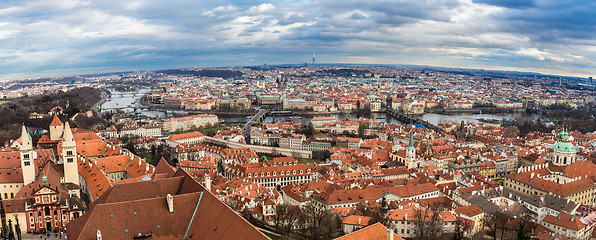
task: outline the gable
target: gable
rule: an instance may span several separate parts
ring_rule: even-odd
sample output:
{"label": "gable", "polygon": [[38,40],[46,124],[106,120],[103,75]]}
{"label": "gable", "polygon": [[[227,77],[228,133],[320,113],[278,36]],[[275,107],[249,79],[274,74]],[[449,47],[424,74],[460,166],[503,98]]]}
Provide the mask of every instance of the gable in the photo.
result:
{"label": "gable", "polygon": [[53,194],[55,194],[58,193],[54,190],[48,187],[45,186],[35,192],[34,195]]}

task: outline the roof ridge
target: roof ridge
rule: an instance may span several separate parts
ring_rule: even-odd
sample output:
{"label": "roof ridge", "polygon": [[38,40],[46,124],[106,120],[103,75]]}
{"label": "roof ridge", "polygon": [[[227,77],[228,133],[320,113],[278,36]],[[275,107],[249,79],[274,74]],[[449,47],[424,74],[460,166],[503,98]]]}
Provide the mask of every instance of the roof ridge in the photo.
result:
{"label": "roof ridge", "polygon": [[183,238],[183,240],[186,240],[188,233],[193,222],[199,206],[202,198],[203,194],[205,191],[202,191],[200,194],[199,199],[196,206],[190,221],[188,225],[187,229]]}

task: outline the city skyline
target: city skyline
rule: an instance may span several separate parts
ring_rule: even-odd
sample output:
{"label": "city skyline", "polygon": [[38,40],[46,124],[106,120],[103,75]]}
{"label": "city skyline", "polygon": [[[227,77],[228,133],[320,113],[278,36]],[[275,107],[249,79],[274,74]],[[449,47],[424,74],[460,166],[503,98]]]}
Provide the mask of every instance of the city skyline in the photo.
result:
{"label": "city skyline", "polygon": [[312,51],[316,49],[318,63],[389,64],[403,64],[519,71],[585,77],[589,77],[596,62],[596,49],[593,42],[596,3],[585,1],[504,1],[482,0],[436,1],[377,1],[373,2],[343,1],[339,3],[332,1],[249,1],[245,2],[223,1],[213,2],[177,1],[166,4],[158,1],[107,1],[97,2],[74,0],[54,1],[7,1],[0,9],[0,80],[117,71],[177,68],[299,63],[311,63]]}

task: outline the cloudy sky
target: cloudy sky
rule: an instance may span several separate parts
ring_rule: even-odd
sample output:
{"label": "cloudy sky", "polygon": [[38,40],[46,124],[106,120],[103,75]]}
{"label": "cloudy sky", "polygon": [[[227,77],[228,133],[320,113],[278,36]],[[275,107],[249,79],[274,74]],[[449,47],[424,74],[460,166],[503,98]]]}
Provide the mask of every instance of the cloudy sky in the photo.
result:
{"label": "cloudy sky", "polygon": [[590,0],[355,0],[281,0],[277,1],[175,0],[2,0],[0,4],[0,79],[4,79],[127,70],[164,69],[170,68],[273,64],[311,62],[313,48],[317,53],[317,63],[333,63],[409,64],[530,71],[578,76],[591,76],[596,65],[596,1]]}

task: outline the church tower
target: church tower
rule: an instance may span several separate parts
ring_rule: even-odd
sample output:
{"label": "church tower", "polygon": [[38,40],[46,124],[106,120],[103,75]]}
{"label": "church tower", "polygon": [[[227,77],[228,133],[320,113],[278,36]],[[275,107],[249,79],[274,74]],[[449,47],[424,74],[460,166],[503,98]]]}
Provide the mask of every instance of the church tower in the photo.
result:
{"label": "church tower", "polygon": [[54,115],[53,119],[49,127],[50,135],[50,140],[53,141],[59,141],[61,136],[63,132],[63,124],[57,116],[58,115]]}
{"label": "church tower", "polygon": [[569,135],[564,126],[559,134],[559,141],[555,144],[553,153],[550,159],[553,164],[559,166],[567,166],[571,164],[576,161],[576,149],[574,145],[570,142]]}
{"label": "church tower", "polygon": [[409,145],[408,146],[406,149],[406,161],[409,169],[410,168],[414,168],[416,166],[413,166],[415,162],[416,154],[416,150],[414,146],[413,139],[413,130],[411,130],[410,133]]}
{"label": "church tower", "polygon": [[35,179],[34,153],[32,146],[32,140],[30,136],[27,132],[24,124],[22,128],[21,141],[20,152],[21,162],[21,166],[23,177],[24,185],[32,183]]}
{"label": "church tower", "polygon": [[61,155],[64,169],[64,173],[65,183],[73,183],[79,185],[79,180],[78,167],[76,154],[76,144],[71,130],[68,122],[65,123],[63,138],[62,139],[62,150]]}

